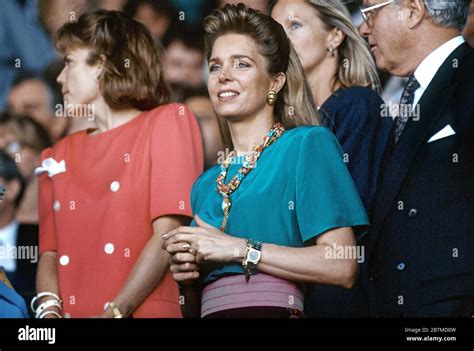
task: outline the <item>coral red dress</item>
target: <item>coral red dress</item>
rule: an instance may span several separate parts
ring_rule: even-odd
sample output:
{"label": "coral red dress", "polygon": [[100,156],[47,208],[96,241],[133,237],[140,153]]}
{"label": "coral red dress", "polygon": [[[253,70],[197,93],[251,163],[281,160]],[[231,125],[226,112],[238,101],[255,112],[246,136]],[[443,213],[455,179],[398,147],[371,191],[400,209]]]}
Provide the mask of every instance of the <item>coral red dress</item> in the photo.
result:
{"label": "coral red dress", "polygon": [[[192,216],[190,201],[190,191],[193,183],[203,170],[202,140],[197,122],[191,112],[184,105],[168,104],[140,114],[128,123],[97,135],[82,131],[66,137],[55,146],[42,152],[42,161],[50,157],[59,164],[65,160],[65,170],[58,167],[40,175],[40,252],[57,251],[60,295],[63,301],[63,312],[75,317],[87,317],[101,314],[106,303],[114,299],[122,287],[140,254],[153,234],[152,222],[159,217],[173,215]],[[168,270],[159,284],[133,314],[134,317],[181,317],[178,288]]]}

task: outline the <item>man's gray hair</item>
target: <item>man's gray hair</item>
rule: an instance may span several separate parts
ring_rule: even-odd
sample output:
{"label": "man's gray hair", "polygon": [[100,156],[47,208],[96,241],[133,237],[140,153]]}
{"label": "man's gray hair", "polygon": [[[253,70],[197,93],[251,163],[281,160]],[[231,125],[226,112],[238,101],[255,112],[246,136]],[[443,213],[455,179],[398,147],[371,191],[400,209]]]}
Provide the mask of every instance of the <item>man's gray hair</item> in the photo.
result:
{"label": "man's gray hair", "polygon": [[[424,0],[425,6],[433,22],[438,26],[446,28],[453,28],[462,31],[467,21],[469,11],[469,7],[472,1],[473,0]],[[396,0],[396,4],[399,5],[405,0]]]}

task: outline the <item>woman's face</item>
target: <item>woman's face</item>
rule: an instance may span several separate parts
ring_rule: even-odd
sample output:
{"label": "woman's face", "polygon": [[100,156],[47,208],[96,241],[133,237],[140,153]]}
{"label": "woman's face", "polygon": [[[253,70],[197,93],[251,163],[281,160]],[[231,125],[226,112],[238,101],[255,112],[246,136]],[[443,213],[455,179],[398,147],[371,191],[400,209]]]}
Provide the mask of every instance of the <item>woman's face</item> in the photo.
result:
{"label": "woman's face", "polygon": [[62,92],[65,103],[77,105],[89,105],[94,104],[100,95],[99,79],[98,78],[101,72],[98,64],[92,66],[87,63],[87,59],[91,50],[88,49],[75,49],[65,54],[65,66],[56,80],[62,87]]}
{"label": "woman's face", "polygon": [[241,120],[247,117],[256,115],[264,109],[270,107],[266,102],[267,93],[270,89],[272,81],[267,72],[267,67],[264,56],[260,55],[256,44],[250,37],[240,34],[227,34],[219,37],[214,43],[209,65],[208,89],[213,107],[217,114],[224,118],[235,120]]}
{"label": "woman's face", "polygon": [[319,18],[315,9],[304,0],[279,0],[274,7],[271,14],[273,18],[283,26],[298,55],[306,74],[310,73],[318,66],[322,63],[327,56],[327,50],[330,31],[327,31],[323,23]]}

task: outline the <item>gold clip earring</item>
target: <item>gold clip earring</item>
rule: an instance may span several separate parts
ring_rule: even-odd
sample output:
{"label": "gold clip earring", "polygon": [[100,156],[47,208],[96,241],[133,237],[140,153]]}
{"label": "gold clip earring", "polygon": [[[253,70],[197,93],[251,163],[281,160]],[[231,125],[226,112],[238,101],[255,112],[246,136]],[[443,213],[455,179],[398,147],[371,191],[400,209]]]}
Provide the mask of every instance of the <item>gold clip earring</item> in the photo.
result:
{"label": "gold clip earring", "polygon": [[271,106],[273,106],[275,103],[278,97],[277,93],[273,90],[270,90],[267,94],[267,103]]}

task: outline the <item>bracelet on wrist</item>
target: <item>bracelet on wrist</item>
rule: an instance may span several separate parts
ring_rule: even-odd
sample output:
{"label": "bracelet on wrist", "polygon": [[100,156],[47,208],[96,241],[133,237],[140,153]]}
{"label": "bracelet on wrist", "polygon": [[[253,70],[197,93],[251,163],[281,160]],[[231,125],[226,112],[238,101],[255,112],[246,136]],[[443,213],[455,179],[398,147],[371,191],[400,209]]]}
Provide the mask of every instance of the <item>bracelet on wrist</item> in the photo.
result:
{"label": "bracelet on wrist", "polygon": [[44,316],[50,315],[54,315],[58,317],[58,318],[62,318],[62,317],[58,312],[51,310],[47,310],[49,311],[45,311],[36,318],[43,319],[46,317]]}
{"label": "bracelet on wrist", "polygon": [[35,303],[40,299],[44,297],[49,296],[53,298],[55,300],[62,304],[62,301],[58,295],[52,292],[40,292],[33,298],[30,304],[31,309],[33,313],[37,313],[36,312],[38,308],[35,308]]}

